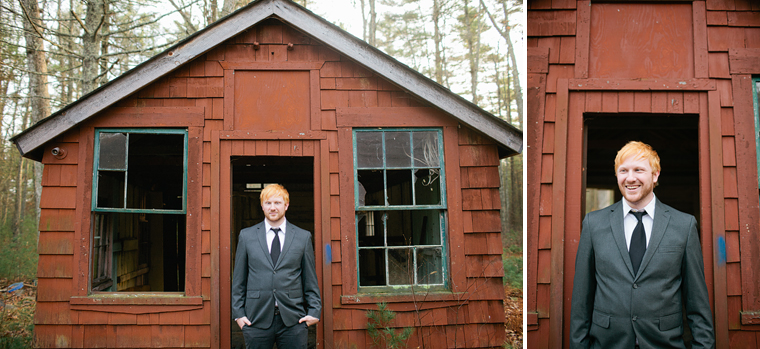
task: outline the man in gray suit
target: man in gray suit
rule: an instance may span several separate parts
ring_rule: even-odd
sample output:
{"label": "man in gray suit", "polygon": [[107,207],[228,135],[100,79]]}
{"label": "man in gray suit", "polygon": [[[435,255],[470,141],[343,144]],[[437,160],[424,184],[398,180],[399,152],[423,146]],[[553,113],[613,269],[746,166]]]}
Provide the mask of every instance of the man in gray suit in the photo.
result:
{"label": "man in gray suit", "polygon": [[286,221],[285,214],[289,205],[289,195],[286,189],[280,185],[272,184],[263,188],[260,198],[265,220],[257,225],[243,229],[240,233],[235,259],[232,289],[232,314],[242,331],[248,349],[273,348],[275,341],[278,348],[306,348],[308,337],[308,326],[318,323],[321,309],[321,299],[316,274],[314,253],[311,234]]}
{"label": "man in gray suit", "polygon": [[660,173],[659,156],[650,146],[640,142],[629,142],[617,153],[615,164],[618,185],[624,199],[602,210],[589,213],[584,220],[577,254],[571,307],[570,336],[570,348],[685,348],[683,319],[684,309],[693,337],[692,348],[712,348],[714,344],[713,322],[705,280],[701,249],[695,217],[676,210],[658,201],[653,192]]}

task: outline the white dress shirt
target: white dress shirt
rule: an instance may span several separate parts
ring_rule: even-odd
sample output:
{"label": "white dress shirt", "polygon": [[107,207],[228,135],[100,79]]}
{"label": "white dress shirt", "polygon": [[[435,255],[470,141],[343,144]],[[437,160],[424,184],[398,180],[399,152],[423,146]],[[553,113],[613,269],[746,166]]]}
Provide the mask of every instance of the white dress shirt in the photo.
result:
{"label": "white dress shirt", "polygon": [[[272,244],[275,234],[272,230],[272,226],[270,225],[268,220],[265,220],[266,236],[268,250],[271,255],[271,248]],[[287,221],[283,216],[283,223],[279,226],[280,232],[278,233],[278,237],[280,241],[280,248],[281,252],[284,244],[285,238]]]}
{"label": "white dress shirt", "polygon": [[[623,198],[622,202],[623,206],[624,224],[624,228],[627,247],[630,251],[630,244],[633,232],[638,222],[637,218],[631,212],[631,208],[627,201]],[[648,246],[651,234],[653,223],[653,218],[655,214],[655,205],[656,197],[653,197],[651,201],[644,208],[647,214],[642,217],[646,239],[646,245]]]}

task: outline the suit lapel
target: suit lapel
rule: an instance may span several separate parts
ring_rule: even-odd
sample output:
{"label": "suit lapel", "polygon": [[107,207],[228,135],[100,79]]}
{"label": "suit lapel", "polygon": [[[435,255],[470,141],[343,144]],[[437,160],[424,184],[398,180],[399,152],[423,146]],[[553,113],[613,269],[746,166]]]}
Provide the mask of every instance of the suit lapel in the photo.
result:
{"label": "suit lapel", "polygon": [[663,238],[670,219],[670,215],[669,208],[658,200],[656,202],[655,216],[653,219],[653,225],[648,245],[639,270],[639,275],[645,269]]}
{"label": "suit lapel", "polygon": [[628,250],[625,234],[624,225],[623,206],[622,201],[618,201],[611,210],[610,215],[611,215],[610,220],[614,239],[622,258],[630,273],[634,277],[632,264]]}
{"label": "suit lapel", "polygon": [[265,228],[266,226],[264,222],[263,222],[256,226],[256,231],[255,231],[258,241],[263,253],[264,259],[266,259],[269,263],[274,269],[274,265],[272,262],[270,254],[268,244],[267,246],[266,232]]}

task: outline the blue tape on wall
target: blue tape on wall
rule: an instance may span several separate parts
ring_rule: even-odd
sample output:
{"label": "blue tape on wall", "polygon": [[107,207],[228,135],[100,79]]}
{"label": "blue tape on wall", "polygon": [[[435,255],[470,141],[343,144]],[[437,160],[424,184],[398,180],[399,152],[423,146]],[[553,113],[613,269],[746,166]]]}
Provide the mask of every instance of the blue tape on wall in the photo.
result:
{"label": "blue tape on wall", "polygon": [[718,237],[718,245],[717,243],[718,251],[718,262],[721,266],[722,265],[726,264],[727,258],[726,245],[725,238],[721,236],[722,237]]}
{"label": "blue tape on wall", "polygon": [[330,264],[331,262],[332,253],[331,252],[331,246],[330,244],[326,244],[325,247],[324,252],[325,250],[325,262],[326,264]]}

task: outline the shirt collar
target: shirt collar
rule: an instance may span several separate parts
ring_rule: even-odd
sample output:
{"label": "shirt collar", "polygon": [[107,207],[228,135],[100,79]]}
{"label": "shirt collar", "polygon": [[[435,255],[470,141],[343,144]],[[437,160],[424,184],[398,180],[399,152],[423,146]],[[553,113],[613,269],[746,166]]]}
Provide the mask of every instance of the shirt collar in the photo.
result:
{"label": "shirt collar", "polygon": [[[284,234],[286,231],[286,229],[287,221],[285,217],[283,217],[283,223],[277,228],[280,228],[280,232]],[[264,221],[266,230],[264,231],[268,233],[272,227],[269,223],[269,221],[265,219]]]}
{"label": "shirt collar", "polygon": [[[656,197],[653,192],[653,197],[651,201],[644,207],[644,209],[647,213],[647,215],[653,219],[654,218],[656,203],[655,205],[656,199]],[[624,216],[628,214],[632,209],[631,207],[625,198],[622,199],[622,200]]]}

